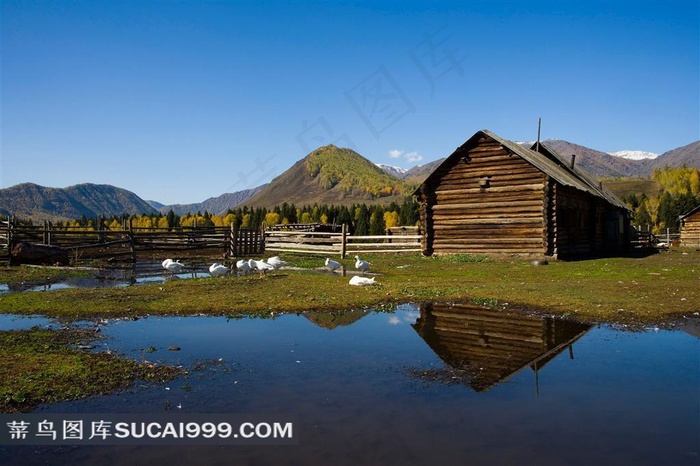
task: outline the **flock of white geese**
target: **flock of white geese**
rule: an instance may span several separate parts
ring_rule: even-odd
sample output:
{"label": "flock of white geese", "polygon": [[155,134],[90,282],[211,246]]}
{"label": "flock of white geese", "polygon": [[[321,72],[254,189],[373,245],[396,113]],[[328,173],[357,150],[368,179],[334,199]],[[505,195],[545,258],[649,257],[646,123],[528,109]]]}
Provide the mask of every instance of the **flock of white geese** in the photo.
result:
{"label": "flock of white geese", "polygon": [[[268,272],[279,269],[287,264],[277,256],[273,256],[266,261],[253,259],[237,261],[231,268],[219,263],[213,263],[209,268],[209,272],[212,277],[222,276],[226,275],[235,270],[238,275],[246,275],[252,272],[258,272],[261,278],[265,276]],[[186,265],[178,261],[167,258],[162,263],[162,267],[168,271],[174,274],[180,273]],[[363,286],[375,284],[375,277],[370,278],[358,275],[354,275],[350,280],[349,284],[356,286]],[[359,272],[363,274],[369,271],[371,264],[355,255],[355,267]],[[344,264],[326,257],[324,265],[327,269],[333,272],[342,268]]]}

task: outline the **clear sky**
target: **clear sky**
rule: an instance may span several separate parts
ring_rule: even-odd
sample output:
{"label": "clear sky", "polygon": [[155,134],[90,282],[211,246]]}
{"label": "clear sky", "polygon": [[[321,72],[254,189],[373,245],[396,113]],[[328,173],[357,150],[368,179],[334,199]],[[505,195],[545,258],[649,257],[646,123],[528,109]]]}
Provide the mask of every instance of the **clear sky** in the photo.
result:
{"label": "clear sky", "polygon": [[486,128],[505,138],[518,141],[537,139],[537,118],[542,117],[542,139],[558,138],[603,151],[630,149],[661,153],[700,139],[700,5],[699,1],[615,2],[546,2],[506,1],[484,2],[157,2],[135,1],[69,2],[2,2],[2,157],[0,161],[0,188],[28,181],[57,188],[85,182],[112,184],[165,204],[191,203],[266,183],[315,148],[330,143],[351,148],[375,162],[407,168],[446,156],[478,130]]}

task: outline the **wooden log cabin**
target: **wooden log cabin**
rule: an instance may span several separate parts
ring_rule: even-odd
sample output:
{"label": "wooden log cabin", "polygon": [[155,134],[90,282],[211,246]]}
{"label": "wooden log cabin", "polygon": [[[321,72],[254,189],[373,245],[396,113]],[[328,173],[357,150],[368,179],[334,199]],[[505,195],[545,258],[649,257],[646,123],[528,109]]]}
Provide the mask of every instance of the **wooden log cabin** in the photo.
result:
{"label": "wooden log cabin", "polygon": [[421,205],[422,247],[424,255],[453,253],[522,254],[560,258],[619,254],[628,249],[630,225],[629,211],[624,204],[587,173],[575,165],[575,159],[569,161],[540,143],[531,148],[503,139],[487,130],[481,130],[471,137],[432,172],[415,192]]}
{"label": "wooden log cabin", "polygon": [[681,226],[680,231],[680,245],[684,247],[693,247],[700,248],[700,205],[694,209],[680,217]]}
{"label": "wooden log cabin", "polygon": [[546,317],[530,316],[519,313],[486,309],[472,304],[450,304],[426,302],[420,306],[420,316],[412,326],[431,349],[450,367],[456,371],[450,378],[456,378],[479,392],[487,390],[526,368],[532,369],[535,374],[549,362],[566,349],[573,358],[573,344],[593,327],[589,324]]}

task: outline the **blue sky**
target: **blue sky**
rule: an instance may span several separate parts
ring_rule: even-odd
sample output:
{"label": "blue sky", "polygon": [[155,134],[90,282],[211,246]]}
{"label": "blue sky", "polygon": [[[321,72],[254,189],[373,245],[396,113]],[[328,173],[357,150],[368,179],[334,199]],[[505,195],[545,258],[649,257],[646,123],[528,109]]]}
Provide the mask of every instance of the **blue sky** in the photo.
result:
{"label": "blue sky", "polygon": [[331,143],[354,149],[371,160],[407,168],[446,156],[478,130],[486,128],[510,140],[535,140],[538,118],[542,117],[542,137],[563,139],[603,151],[630,149],[661,153],[700,139],[700,2],[517,2],[197,2],[2,2],[2,158],[0,162],[0,188],[28,181],[57,188],[85,182],[113,184],[162,203],[190,203],[268,182],[316,147]]}

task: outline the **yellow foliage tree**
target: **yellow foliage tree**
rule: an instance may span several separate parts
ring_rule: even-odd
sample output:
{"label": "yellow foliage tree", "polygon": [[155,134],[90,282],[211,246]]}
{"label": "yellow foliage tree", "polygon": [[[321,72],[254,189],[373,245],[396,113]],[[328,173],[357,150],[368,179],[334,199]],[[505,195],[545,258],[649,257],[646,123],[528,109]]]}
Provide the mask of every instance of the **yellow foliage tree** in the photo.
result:
{"label": "yellow foliage tree", "polygon": [[667,167],[662,170],[657,168],[653,173],[652,178],[660,183],[664,189],[672,195],[681,195],[689,193],[697,196],[700,192],[699,170],[695,168],[686,168],[688,167],[674,168]]}
{"label": "yellow foliage tree", "polygon": [[235,222],[236,216],[236,215],[232,213],[228,213],[224,218],[224,225],[230,225],[230,224]]}
{"label": "yellow foliage tree", "polygon": [[280,214],[275,212],[270,212],[265,215],[265,221],[266,225],[275,225],[279,223],[280,223]]}
{"label": "yellow foliage tree", "polygon": [[658,223],[658,212],[660,203],[659,198],[654,197],[646,199],[645,204],[648,213],[649,213],[652,223],[654,226],[651,233],[658,234],[663,231],[662,227]]}
{"label": "yellow foliage tree", "polygon": [[399,226],[400,222],[400,217],[398,212],[392,211],[388,211],[384,213],[384,221],[387,229],[397,226]]}

